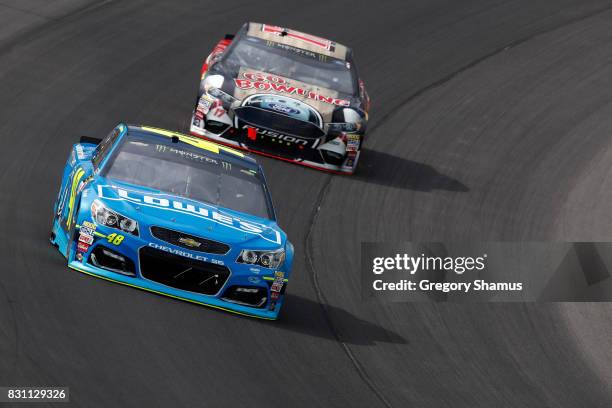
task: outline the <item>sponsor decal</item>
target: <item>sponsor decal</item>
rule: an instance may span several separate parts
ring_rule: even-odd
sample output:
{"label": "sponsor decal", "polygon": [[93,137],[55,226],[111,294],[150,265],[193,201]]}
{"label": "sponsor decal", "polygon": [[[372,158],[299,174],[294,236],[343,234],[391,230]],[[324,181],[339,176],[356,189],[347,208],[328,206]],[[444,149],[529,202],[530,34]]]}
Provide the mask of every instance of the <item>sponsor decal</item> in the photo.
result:
{"label": "sponsor decal", "polygon": [[247,90],[254,89],[260,91],[274,92],[300,96],[304,98],[339,106],[350,106],[350,101],[344,99],[329,97],[304,88],[290,85],[287,81],[283,80],[283,82],[271,81],[268,76],[258,77],[255,79],[249,79],[249,77],[254,77],[248,72],[243,74],[243,78],[234,78],[235,86],[242,90]]}
{"label": "sponsor decal", "polygon": [[288,84],[287,80],[281,77],[276,75],[259,72],[243,72],[243,77],[252,81],[261,82],[273,82],[279,84]]}
{"label": "sponsor decal", "polygon": [[250,283],[257,284],[261,282],[261,279],[259,277],[255,276],[251,276],[247,278]]}
{"label": "sponsor decal", "polygon": [[200,99],[196,111],[202,114],[202,115],[206,115],[210,109],[210,108],[212,105],[212,103],[211,102],[204,99]]}
{"label": "sponsor decal", "polygon": [[226,113],[226,111],[223,107],[219,106],[211,112],[214,117],[219,118],[223,117]]}
{"label": "sponsor decal", "polygon": [[155,150],[159,152],[168,153],[172,153],[180,156],[183,158],[188,159],[199,162],[204,163],[219,165],[219,161],[211,157],[180,149],[179,149],[165,145],[155,145]]}
{"label": "sponsor decal", "polygon": [[359,144],[360,143],[356,142],[349,141],[347,144],[346,150],[347,152],[352,151],[357,151],[358,149]]}
{"label": "sponsor decal", "polygon": [[249,106],[275,111],[295,119],[313,124],[320,128],[323,126],[323,119],[318,111],[304,102],[287,96],[266,93],[262,94],[254,94],[249,96],[243,100],[242,106],[248,107]]}
{"label": "sponsor decal", "polygon": [[88,245],[91,245],[93,242],[94,238],[92,235],[88,235],[81,233],[79,236],[78,241],[84,243]]}
{"label": "sponsor decal", "polygon": [[335,49],[335,43],[329,40],[325,39],[312,35],[300,32],[277,26],[263,24],[261,29],[263,32],[275,34],[280,36],[282,35],[303,41],[321,48],[325,50],[333,52]]}
{"label": "sponsor decal", "polygon": [[87,252],[90,246],[90,245],[87,244],[82,242],[79,242],[77,246],[77,250],[80,252]]}
{"label": "sponsor decal", "polygon": [[219,265],[224,265],[223,261],[210,258],[206,256],[199,255],[195,255],[189,252],[183,250],[177,249],[151,242],[147,244],[149,247],[173,254],[188,258],[195,260],[212,263]]}
{"label": "sponsor decal", "polygon": [[83,147],[79,144],[75,146],[77,157],[79,160],[84,160],[86,157]]}
{"label": "sponsor decal", "polygon": [[298,114],[301,112],[298,110],[282,104],[276,103],[271,103],[270,102],[269,107],[274,110],[285,114]]}
{"label": "sponsor decal", "polygon": [[82,226],[81,226],[80,230],[80,234],[82,235],[93,236],[95,231],[96,230],[88,227]]}
{"label": "sponsor decal", "polygon": [[[254,134],[258,134],[269,137],[276,140],[285,142],[289,144],[297,144],[305,146],[310,145],[308,140],[292,136],[281,134],[281,133],[265,129],[255,127],[248,125],[244,125],[243,128],[247,130],[247,134],[251,140],[256,140],[253,137]],[[254,128],[254,131],[250,130]]]}
{"label": "sponsor decal", "polygon": [[273,41],[266,41],[266,45],[270,47],[276,48],[291,52],[301,56],[307,57],[313,59],[317,59],[325,61],[327,57],[324,55],[308,50],[300,48],[287,44],[280,43]]}
{"label": "sponsor decal", "polygon": [[162,194],[152,194],[150,195],[109,185],[98,185],[98,196],[101,198],[114,201],[125,201],[135,203],[141,206],[151,207],[166,211],[175,212],[203,219],[249,234],[257,235],[263,239],[278,244],[282,244],[280,232],[265,225],[256,222],[244,220],[221,212],[214,207],[202,203],[186,202],[175,197]]}
{"label": "sponsor decal", "polygon": [[199,248],[201,245],[201,243],[197,241],[192,238],[188,237],[180,237],[178,240],[178,242],[193,248]]}
{"label": "sponsor decal", "polygon": [[84,221],[82,226],[86,228],[92,229],[91,230],[93,235],[93,231],[94,233],[97,227],[96,224],[93,223],[88,221]]}
{"label": "sponsor decal", "polygon": [[274,280],[271,286],[271,295],[272,299],[277,299],[280,292],[281,292],[284,282],[284,272],[278,271],[276,271]]}

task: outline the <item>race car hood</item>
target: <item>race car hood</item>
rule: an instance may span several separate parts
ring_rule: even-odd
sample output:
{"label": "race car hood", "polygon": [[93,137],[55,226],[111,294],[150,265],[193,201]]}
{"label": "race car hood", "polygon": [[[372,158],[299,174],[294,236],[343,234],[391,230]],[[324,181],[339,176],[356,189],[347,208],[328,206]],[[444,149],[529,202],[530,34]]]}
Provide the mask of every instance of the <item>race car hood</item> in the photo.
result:
{"label": "race car hood", "polygon": [[265,108],[302,120],[308,120],[316,125],[315,118],[320,119],[321,123],[317,124],[321,129],[324,123],[331,122],[334,111],[343,107],[354,107],[358,108],[359,100],[349,95],[341,94],[334,90],[303,82],[287,77],[255,70],[241,66],[237,72],[229,72],[220,64],[216,64],[209,74],[215,74],[224,76],[222,90],[239,101],[238,106],[242,106],[246,101],[250,101],[252,96],[263,95],[274,96],[283,101],[269,100],[272,105]]}
{"label": "race car hood", "polygon": [[255,249],[275,249],[285,245],[286,241],[286,235],[273,221],[218,207],[210,204],[127,184],[114,182],[100,177],[93,183],[91,188],[93,197],[99,200],[110,209],[137,221],[141,230],[153,226],[159,226],[233,245],[237,244]]}

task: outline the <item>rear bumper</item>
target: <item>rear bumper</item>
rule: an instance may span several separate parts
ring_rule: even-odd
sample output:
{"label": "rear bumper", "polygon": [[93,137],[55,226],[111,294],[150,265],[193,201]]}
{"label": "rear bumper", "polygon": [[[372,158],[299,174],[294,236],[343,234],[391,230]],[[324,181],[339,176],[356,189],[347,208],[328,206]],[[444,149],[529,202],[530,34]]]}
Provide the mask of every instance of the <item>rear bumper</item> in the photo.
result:
{"label": "rear bumper", "polygon": [[290,157],[278,154],[271,149],[264,150],[258,147],[256,143],[250,144],[243,143],[208,131],[192,124],[190,127],[190,133],[195,136],[228,146],[268,157],[284,161],[335,174],[352,175],[358,163],[360,152],[358,151],[355,158],[350,166],[342,165],[333,165],[333,164],[317,162],[298,157]]}

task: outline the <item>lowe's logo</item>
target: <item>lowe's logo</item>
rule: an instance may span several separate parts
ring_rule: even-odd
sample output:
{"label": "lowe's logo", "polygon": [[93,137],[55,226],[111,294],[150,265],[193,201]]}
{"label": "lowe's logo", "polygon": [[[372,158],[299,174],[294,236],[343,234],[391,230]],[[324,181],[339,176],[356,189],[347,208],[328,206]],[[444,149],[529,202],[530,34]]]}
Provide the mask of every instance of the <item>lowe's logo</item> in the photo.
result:
{"label": "lowe's logo", "polygon": [[243,232],[257,235],[266,240],[274,243],[281,244],[281,237],[279,232],[264,225],[257,223],[242,220],[219,212],[214,207],[202,205],[195,205],[179,200],[174,197],[161,194],[157,195],[149,195],[134,191],[108,185],[98,185],[98,197],[108,200],[117,201],[128,201],[139,205],[157,208],[163,210],[175,212],[193,216],[215,222],[229,228],[235,229]]}

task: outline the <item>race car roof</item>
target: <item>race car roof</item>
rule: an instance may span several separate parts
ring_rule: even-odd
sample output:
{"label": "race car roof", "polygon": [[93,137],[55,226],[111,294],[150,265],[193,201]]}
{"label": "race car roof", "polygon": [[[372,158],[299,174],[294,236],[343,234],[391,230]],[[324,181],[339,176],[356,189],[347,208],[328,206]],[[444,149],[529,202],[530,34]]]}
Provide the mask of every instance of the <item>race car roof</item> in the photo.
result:
{"label": "race car roof", "polygon": [[273,25],[251,22],[248,24],[247,35],[291,47],[295,47],[330,57],[339,59],[343,61],[347,59],[348,51],[348,47],[330,40],[287,28]]}
{"label": "race car roof", "polygon": [[213,154],[221,155],[228,159],[236,160],[240,162],[246,167],[256,169],[258,168],[257,160],[237,150],[206,140],[197,137],[163,129],[154,127],[129,125],[127,129],[131,130],[142,131],[171,138],[177,137],[180,141],[201,149]]}

